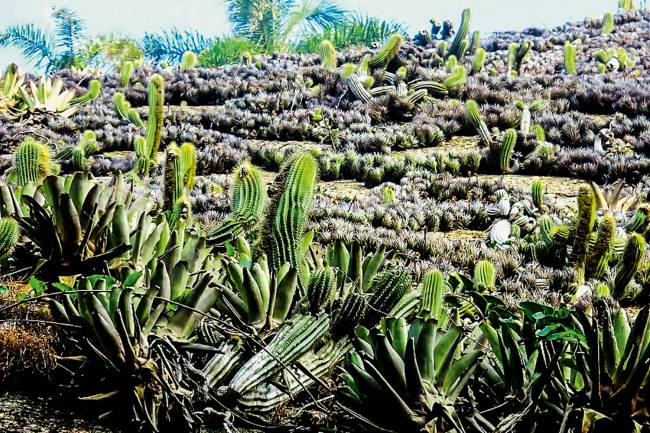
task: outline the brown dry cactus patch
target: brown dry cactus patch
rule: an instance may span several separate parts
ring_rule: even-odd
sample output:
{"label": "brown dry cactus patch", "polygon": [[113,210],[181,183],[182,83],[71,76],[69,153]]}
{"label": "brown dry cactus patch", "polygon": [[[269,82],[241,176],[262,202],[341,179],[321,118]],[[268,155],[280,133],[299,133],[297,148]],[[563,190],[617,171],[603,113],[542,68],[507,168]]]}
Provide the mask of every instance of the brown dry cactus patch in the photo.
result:
{"label": "brown dry cactus patch", "polygon": [[[52,327],[41,323],[30,322],[29,320],[45,321],[51,319],[49,308],[45,302],[26,302],[0,313],[0,384],[19,380],[46,377],[56,368],[56,353],[54,349],[56,334]],[[3,282],[2,284],[7,290],[0,294],[0,308],[16,303],[30,290],[29,286],[21,282]]]}

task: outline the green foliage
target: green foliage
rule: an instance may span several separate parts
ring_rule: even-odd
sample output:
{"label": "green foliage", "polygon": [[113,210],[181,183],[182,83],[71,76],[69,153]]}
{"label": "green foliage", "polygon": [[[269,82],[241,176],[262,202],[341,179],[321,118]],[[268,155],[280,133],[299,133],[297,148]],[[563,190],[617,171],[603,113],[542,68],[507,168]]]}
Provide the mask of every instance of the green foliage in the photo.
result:
{"label": "green foliage", "polygon": [[208,38],[196,31],[180,31],[176,27],[158,34],[146,33],[143,39],[143,49],[145,56],[155,62],[171,64],[180,64],[184,54],[189,51],[195,53],[200,53],[210,48],[216,41],[212,38]]}
{"label": "green foliage", "polygon": [[409,327],[403,319],[385,319],[379,329],[369,330],[360,327],[357,332],[359,352],[351,354],[346,370],[341,377],[346,385],[341,395],[351,408],[368,419],[376,426],[389,431],[463,431],[460,418],[455,408],[456,401],[472,375],[481,357],[481,352],[468,344],[460,327],[452,327],[446,331],[439,329],[436,319],[418,319]]}
{"label": "green foliage", "polygon": [[406,35],[406,29],[402,24],[386,21],[373,17],[357,15],[347,19],[345,21],[328,26],[320,33],[302,38],[297,44],[295,48],[298,52],[318,52],[322,40],[330,40],[336,49],[341,49],[353,46],[361,46],[370,47],[377,43],[384,43],[392,34]]}
{"label": "green foliage", "polygon": [[199,54],[199,62],[202,67],[215,67],[229,64],[238,63],[244,57],[250,57],[259,52],[258,46],[253,42],[241,37],[226,37],[224,38],[219,38],[206,49]]}

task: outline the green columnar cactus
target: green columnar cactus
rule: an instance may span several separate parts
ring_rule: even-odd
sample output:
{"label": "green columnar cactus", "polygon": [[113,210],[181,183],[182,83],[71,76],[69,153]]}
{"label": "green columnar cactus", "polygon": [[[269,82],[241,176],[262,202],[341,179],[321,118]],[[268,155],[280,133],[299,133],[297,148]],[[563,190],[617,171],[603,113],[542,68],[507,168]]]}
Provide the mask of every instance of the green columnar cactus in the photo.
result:
{"label": "green columnar cactus", "polygon": [[644,238],[640,235],[636,233],[629,236],[623,255],[620,260],[615,278],[613,291],[612,293],[613,297],[619,300],[625,298],[628,294],[628,287],[634,278],[638,270],[644,255],[646,246]]}
{"label": "green columnar cactus", "polygon": [[331,332],[335,337],[339,337],[348,334],[358,326],[364,318],[368,307],[367,301],[362,293],[350,292],[342,302],[340,307],[335,314],[331,326]]}
{"label": "green columnar cactus", "polygon": [[123,94],[117,91],[114,95],[113,101],[114,107],[119,116],[128,121],[132,123],[136,126],[142,128],[144,127],[144,123],[141,119],[138,113],[135,109],[131,107],[130,103],[126,100]]}
{"label": "green columnar cactus", "polygon": [[98,147],[96,135],[93,131],[87,129],[81,136],[77,145],[75,146],[65,146],[56,153],[55,158],[57,160],[71,160],[73,167],[75,171],[83,171],[86,167],[87,158],[98,150]]}
{"label": "green columnar cactus", "polygon": [[4,259],[12,253],[14,248],[16,245],[20,236],[20,232],[18,222],[12,218],[0,218],[0,260]]}
{"label": "green columnar cactus", "polygon": [[389,313],[392,309],[406,293],[410,289],[412,278],[409,272],[398,268],[392,268],[384,271],[374,277],[370,284],[372,292],[372,296],[369,302],[369,309],[366,315],[365,319],[367,323],[373,323],[381,317]]}
{"label": "green columnar cactus", "polygon": [[328,69],[335,69],[337,65],[336,50],[334,46],[331,41],[325,39],[320,43],[319,47],[319,51],[320,61],[321,65]]}
{"label": "green columnar cactus", "polygon": [[596,201],[590,188],[586,186],[580,188],[578,199],[578,214],[576,222],[572,252],[569,262],[576,269],[578,276],[578,283],[583,285],[585,276],[585,263],[591,235],[595,221],[596,207]]}
{"label": "green columnar cactus", "polygon": [[475,54],[476,52],[480,47],[480,31],[477,30],[473,32],[471,40],[471,43],[468,50],[468,54]]}
{"label": "green columnar cactus", "polygon": [[502,141],[499,152],[499,162],[500,168],[503,173],[509,173],[511,168],[510,165],[517,139],[517,133],[513,128],[506,130],[503,136]]}
{"label": "green columnar cactus", "polygon": [[403,42],[403,37],[398,34],[392,34],[389,38],[383,47],[373,56],[369,59],[368,64],[372,69],[378,69],[385,68],[388,64],[398,53],[401,46]]}
{"label": "green columnar cactus", "polygon": [[473,100],[468,100],[466,104],[466,112],[467,118],[474,127],[479,135],[482,142],[489,147],[493,149],[494,143],[492,137],[489,131],[487,126],[482,117],[477,103]]}
{"label": "green columnar cactus", "polygon": [[121,87],[128,87],[130,81],[134,70],[134,65],[132,61],[125,61],[120,68],[119,74],[119,78]]}
{"label": "green columnar cactus", "polygon": [[616,232],[616,221],[612,214],[607,213],[600,224],[599,232],[595,244],[590,246],[587,257],[585,267],[585,275],[586,279],[593,278],[601,279],[604,275],[608,264],[611,248]]}
{"label": "green columnar cactus", "polygon": [[603,17],[602,22],[602,26],[601,33],[604,35],[608,35],[612,33],[614,31],[615,25],[613,14],[610,12],[606,12]]}
{"label": "green columnar cactus", "polygon": [[570,42],[566,41],[564,48],[564,64],[565,72],[570,75],[577,75],[576,62],[576,56],[575,49],[574,45]]}
{"label": "green columnar cactus", "polygon": [[336,290],[336,278],[333,272],[330,268],[321,268],[312,273],[309,281],[307,293],[310,313],[317,314],[322,311],[326,310],[334,298]]}
{"label": "green columnar cactus", "polygon": [[496,287],[496,278],[493,264],[486,260],[482,260],[477,262],[474,269],[474,284],[473,288],[478,291],[484,292],[487,291],[494,291]]}
{"label": "green columnar cactus", "polygon": [[534,124],[531,129],[534,134],[535,134],[536,138],[537,141],[541,142],[545,142],[546,140],[546,135],[544,130],[542,126],[538,124]]}
{"label": "green columnar cactus", "polygon": [[[462,55],[461,50],[463,43],[466,39],[468,34],[471,20],[471,11],[468,7],[462,11],[461,22],[454,39],[451,44],[448,51],[448,55],[455,55],[458,59],[462,59]],[[464,48],[467,49],[467,46]]]}
{"label": "green columnar cactus", "polygon": [[445,68],[448,73],[452,74],[458,65],[458,58],[454,55],[450,55],[447,59],[445,63]]}
{"label": "green columnar cactus", "polygon": [[210,236],[208,240],[212,244],[217,245],[221,245],[228,241],[232,241],[236,237],[244,233],[244,230],[250,230],[259,222],[262,217],[266,203],[267,194],[265,184],[259,171],[254,167],[248,163],[243,163],[235,169],[234,179],[231,191],[232,205],[232,217],[226,219]]}
{"label": "green columnar cactus", "polygon": [[482,48],[479,47],[476,51],[474,57],[474,59],[472,63],[472,71],[475,75],[476,74],[481,72],[484,66],[486,54],[486,51]]}
{"label": "green columnar cactus", "polygon": [[180,66],[181,71],[182,70],[188,70],[192,69],[196,67],[199,61],[198,57],[195,53],[190,51],[187,51],[183,54]]}
{"label": "green columnar cactus", "polygon": [[296,271],[300,268],[303,258],[299,247],[312,205],[314,191],[318,176],[318,163],[310,153],[303,152],[292,155],[281,171],[275,186],[283,185],[283,190],[276,190],[272,197],[269,217],[271,218],[270,225],[271,263],[273,271],[279,269],[283,264],[288,262]]}
{"label": "green columnar cactus", "polygon": [[185,143],[179,148],[175,143],[171,143],[166,150],[166,154],[164,174],[164,210],[171,211],[183,209],[182,213],[186,212],[185,205],[179,202],[194,185],[194,179],[196,171],[196,151],[194,147],[191,143]]}
{"label": "green columnar cactus", "polygon": [[50,175],[53,167],[49,148],[44,144],[35,140],[30,137],[28,137],[20,143],[16,149],[14,157],[14,162],[16,181],[19,186],[25,186],[28,182],[32,182],[36,185],[40,184],[44,178]]}
{"label": "green columnar cactus", "polygon": [[161,141],[161,135],[163,123],[164,91],[164,82],[163,77],[158,74],[154,74],[149,80],[148,91],[148,103],[149,107],[146,131],[145,137],[136,137],[134,144],[135,151],[138,159],[134,168],[138,175],[147,176],[152,166],[155,162],[158,151]]}
{"label": "green columnar cactus", "polygon": [[529,55],[532,44],[529,40],[525,39],[518,45],[515,43],[511,43],[509,47],[507,59],[507,74],[509,77],[513,75],[513,73],[519,74],[521,71],[521,67],[524,61],[527,57]]}
{"label": "green columnar cactus", "polygon": [[439,57],[444,58],[446,54],[447,50],[447,43],[445,40],[440,40],[442,41],[439,41],[437,47],[436,45],[436,50],[437,54]]}
{"label": "green columnar cactus", "polygon": [[88,91],[84,94],[74,98],[69,101],[71,106],[79,105],[83,105],[91,101],[96,99],[98,97],[101,90],[101,84],[98,80],[94,79],[89,82]]}
{"label": "green columnar cactus", "polygon": [[619,9],[626,11],[632,11],[635,9],[634,0],[618,0],[618,5]]}
{"label": "green columnar cactus", "polygon": [[443,296],[446,290],[446,284],[444,276],[439,270],[432,270],[425,275],[420,284],[421,300],[421,304],[419,316],[425,319],[433,318],[441,322],[441,314],[443,311]]}
{"label": "green columnar cactus", "polygon": [[643,234],[647,231],[650,224],[650,204],[641,204],[637,209],[635,213],[626,226],[626,230],[631,233],[634,232],[638,233]]}
{"label": "green columnar cactus", "polygon": [[532,200],[534,205],[539,209],[543,209],[544,197],[544,187],[543,182],[539,179],[534,179],[532,185]]}

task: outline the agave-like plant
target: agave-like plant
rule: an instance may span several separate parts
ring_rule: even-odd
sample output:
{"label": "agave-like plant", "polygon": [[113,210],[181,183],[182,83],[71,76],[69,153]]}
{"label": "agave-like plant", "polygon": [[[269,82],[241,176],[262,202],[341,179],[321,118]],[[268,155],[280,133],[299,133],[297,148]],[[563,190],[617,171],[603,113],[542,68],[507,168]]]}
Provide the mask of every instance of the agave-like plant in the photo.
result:
{"label": "agave-like plant", "polygon": [[77,96],[70,90],[63,90],[63,81],[58,78],[54,80],[48,77],[42,77],[37,84],[30,80],[28,89],[24,86],[19,89],[21,99],[21,103],[14,110],[18,116],[24,113],[34,114],[43,113],[53,113],[63,117],[69,117],[78,111],[79,107],[97,98],[101,90],[101,83],[97,80],[90,80],[88,90],[85,94]]}
{"label": "agave-like plant", "polygon": [[446,330],[439,328],[435,318],[417,320],[409,326],[404,319],[384,319],[379,329],[357,328],[357,343],[358,351],[351,354],[348,366],[342,376],[346,384],[341,393],[352,409],[367,418],[371,424],[384,431],[406,432],[433,431],[464,431],[461,419],[456,408],[456,402],[468,383],[479,362],[482,352],[468,343],[461,327],[453,326]]}

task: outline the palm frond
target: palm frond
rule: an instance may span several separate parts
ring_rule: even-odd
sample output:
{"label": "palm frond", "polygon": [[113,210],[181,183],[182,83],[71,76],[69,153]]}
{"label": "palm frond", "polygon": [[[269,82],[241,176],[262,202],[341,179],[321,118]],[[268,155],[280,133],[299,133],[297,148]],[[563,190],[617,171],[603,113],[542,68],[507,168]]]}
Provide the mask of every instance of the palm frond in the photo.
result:
{"label": "palm frond", "polygon": [[232,22],[235,35],[246,38],[254,42],[268,52],[285,49],[284,44],[286,37],[286,24],[295,5],[295,0],[226,0],[230,21]]}
{"label": "palm frond", "polygon": [[215,67],[239,62],[243,53],[255,54],[259,52],[258,45],[247,39],[239,37],[228,37],[218,39],[211,47],[203,51],[199,56],[199,60],[202,67]]}
{"label": "palm frond", "polygon": [[406,35],[406,28],[403,24],[390,21],[381,20],[375,17],[356,15],[350,19],[326,28],[319,34],[309,35],[298,42],[296,49],[301,52],[317,52],[320,44],[322,40],[327,39],[331,41],[337,49],[353,46],[370,46],[374,43],[382,43],[391,35],[395,33]]}
{"label": "palm frond", "polygon": [[292,10],[289,17],[286,28],[286,36],[289,37],[299,28],[304,32],[314,33],[342,23],[348,18],[348,12],[332,0],[304,0],[301,4]]}
{"label": "palm frond", "polygon": [[0,47],[7,47],[12,46],[21,50],[23,56],[29,61],[35,61],[35,66],[39,68],[45,65],[46,69],[49,69],[54,60],[55,55],[54,51],[55,47],[54,41],[49,37],[40,29],[36,28],[33,24],[24,24],[20,25],[7,27],[4,31],[0,33]]}
{"label": "palm frond", "polygon": [[67,8],[63,7],[54,9],[52,15],[55,23],[57,39],[57,47],[61,49],[62,53],[61,66],[80,66],[75,64],[78,52],[81,49],[83,37],[84,27],[83,21],[79,18],[75,12]]}
{"label": "palm frond", "polygon": [[210,47],[215,42],[214,38],[208,38],[196,31],[180,31],[175,28],[158,34],[146,33],[143,40],[143,47],[145,56],[157,62],[164,61],[172,63],[180,63],[185,52],[190,51],[195,53],[199,53]]}

